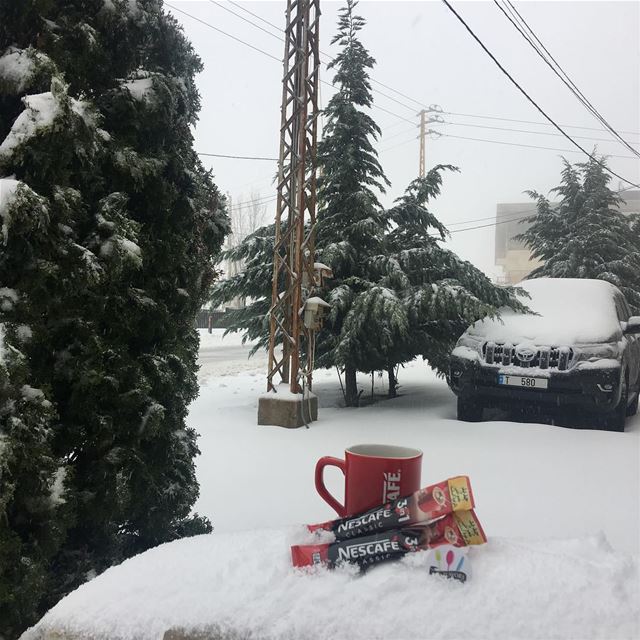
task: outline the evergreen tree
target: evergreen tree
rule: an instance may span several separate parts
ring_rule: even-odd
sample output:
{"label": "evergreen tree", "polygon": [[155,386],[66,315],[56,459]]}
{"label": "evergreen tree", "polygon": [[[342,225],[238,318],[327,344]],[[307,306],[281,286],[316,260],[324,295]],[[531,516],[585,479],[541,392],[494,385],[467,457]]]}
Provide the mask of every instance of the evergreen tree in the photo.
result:
{"label": "evergreen tree", "polygon": [[[15,355],[1,381],[0,406],[21,407],[14,398],[17,389],[41,389],[51,409],[32,400],[32,415],[21,411],[34,427],[31,437],[12,427],[12,413],[0,413],[3,479],[0,483],[0,519],[15,548],[33,549],[35,575],[9,597],[0,577],[0,634],[12,635],[2,607],[31,609],[14,624],[23,626],[83,580],[130,555],[177,537],[211,530],[207,519],[189,514],[198,494],[193,458],[197,455],[196,434],[184,424],[188,405],[197,393],[196,368],[198,341],[193,322],[215,274],[212,258],[219,250],[228,227],[223,199],[194,152],[191,128],[197,120],[199,98],[193,77],[202,66],[174,19],[163,13],[161,0],[70,0],[64,3],[0,0],[0,175],[1,249],[0,254],[0,291],[9,291],[16,304],[0,304],[0,319]],[[55,483],[55,499],[25,526],[26,505],[41,501]],[[50,528],[49,547],[35,549],[40,526]],[[11,479],[32,473],[35,480],[16,493]]]}
{"label": "evergreen tree", "polygon": [[368,265],[369,279],[377,284],[354,308],[348,323],[356,322],[362,325],[360,330],[364,335],[368,326],[368,342],[372,344],[363,350],[369,356],[374,355],[376,359],[360,365],[366,370],[386,369],[389,374],[389,393],[394,396],[396,382],[394,368],[419,356],[427,360],[432,368],[444,375],[448,369],[449,356],[458,338],[470,324],[484,317],[495,317],[504,306],[521,311],[526,309],[516,297],[513,288],[494,286],[484,273],[468,262],[462,260],[441,244],[448,236],[447,230],[428,209],[427,204],[440,194],[443,170],[458,170],[450,165],[436,165],[425,177],[414,180],[406,191],[386,213],[388,230],[385,235],[384,252],[370,260]]}
{"label": "evergreen tree", "polygon": [[[24,325],[0,325],[0,632],[6,638],[16,637],[29,624],[38,619],[38,605],[51,585],[49,563],[56,552],[64,535],[67,509],[60,495],[66,468],[57,466],[51,452],[52,429],[51,422],[53,415],[52,406],[42,390],[31,387],[27,361],[21,350],[24,343],[30,340],[30,329]],[[5,287],[0,290],[0,305],[5,311],[21,303],[15,291]]]}
{"label": "evergreen tree", "polygon": [[[337,69],[334,82],[339,89],[326,107],[327,125],[318,152],[318,163],[321,170],[316,245],[319,260],[332,268],[334,276],[319,294],[332,305],[327,322],[317,336],[316,364],[321,367],[341,366],[345,370],[347,406],[359,403],[355,372],[388,371],[390,395],[396,395],[396,366],[422,356],[442,374],[447,370],[448,357],[457,339],[470,323],[488,315],[496,315],[501,306],[524,310],[511,289],[494,287],[483,273],[440,245],[448,232],[426,207],[429,200],[440,193],[442,170],[455,168],[441,164],[430,171],[426,178],[413,181],[391,209],[385,212],[375,196],[387,183],[372,144],[380,130],[364,110],[373,104],[367,71],[375,63],[356,36],[365,21],[353,12],[356,3],[349,1],[341,11],[335,39],[343,48],[331,65]],[[216,285],[213,299],[218,305],[239,296],[251,299],[246,309],[231,312],[231,330],[245,330],[245,338],[258,339],[256,347],[268,345],[269,326],[267,313],[270,308],[274,226],[258,230],[225,256],[246,262],[246,271]]]}
{"label": "evergreen tree", "polygon": [[537,202],[537,213],[523,220],[532,225],[518,237],[531,249],[533,257],[543,261],[542,265],[534,269],[528,277],[581,278],[604,279],[620,288],[635,313],[640,314],[640,243],[636,229],[638,224],[635,217],[627,217],[618,210],[622,198],[608,187],[611,177],[603,166],[605,159],[593,159],[573,165],[564,159],[561,184],[551,191],[560,196],[560,202],[551,204],[546,197],[534,191],[527,192]]}
{"label": "evergreen tree", "polygon": [[250,355],[261,348],[268,349],[270,327],[268,314],[272,300],[273,261],[275,240],[275,225],[271,224],[260,228],[247,236],[234,247],[223,252],[219,260],[234,261],[242,265],[242,269],[233,275],[215,283],[212,289],[211,300],[215,306],[222,306],[238,298],[245,299],[247,305],[238,309],[228,309],[225,314],[227,329],[225,333],[243,331],[243,341],[256,341]]}
{"label": "evergreen tree", "polygon": [[318,339],[318,365],[323,366],[340,365],[345,369],[345,389],[347,406],[357,404],[356,373],[366,337],[354,326],[345,332],[343,325],[358,295],[371,289],[366,266],[369,259],[383,250],[385,221],[376,193],[382,193],[388,182],[379,163],[373,143],[381,131],[366,111],[373,103],[368,71],[376,63],[357,37],[365,23],[364,19],[353,12],[358,2],[347,0],[346,6],[339,13],[338,32],[331,42],[340,44],[341,50],[328,67],[336,70],[333,82],[337,90],[325,109],[326,122],[323,139],[318,146],[318,164],[320,172],[318,183],[319,203],[316,246],[321,260],[332,268],[333,276],[326,293],[332,309],[327,326]]}

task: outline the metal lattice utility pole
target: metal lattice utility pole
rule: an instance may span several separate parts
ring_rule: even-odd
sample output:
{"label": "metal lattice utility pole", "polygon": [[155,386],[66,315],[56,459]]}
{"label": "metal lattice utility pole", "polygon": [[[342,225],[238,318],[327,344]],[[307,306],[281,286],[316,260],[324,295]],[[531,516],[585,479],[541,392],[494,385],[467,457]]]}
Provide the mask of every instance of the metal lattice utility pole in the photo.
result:
{"label": "metal lattice utility pole", "polygon": [[421,178],[425,177],[425,148],[426,126],[426,112],[424,109],[419,112],[420,120],[420,133],[419,137],[420,141],[419,172],[419,177]]}
{"label": "metal lattice utility pole", "polygon": [[[291,394],[301,394],[303,385],[310,390],[312,382],[312,361],[315,336],[313,329],[305,328],[302,311],[305,303],[305,294],[316,281],[314,266],[314,231],[316,219],[316,157],[319,74],[319,0],[288,0],[286,12],[285,47],[281,116],[279,166],[275,231],[272,301],[269,312],[270,330],[267,382],[267,391],[275,391],[279,382],[288,383]],[[277,345],[282,343],[282,354],[278,353]]]}
{"label": "metal lattice utility pole", "polygon": [[427,129],[425,125],[433,123],[443,123],[444,121],[442,117],[438,115],[427,117],[427,114],[435,112],[439,113],[442,112],[442,108],[438,105],[432,105],[427,109],[423,109],[417,114],[420,118],[420,133],[418,137],[420,141],[419,164],[419,177],[424,178],[426,173],[425,154],[426,140],[426,136],[431,133],[438,134],[435,130]]}

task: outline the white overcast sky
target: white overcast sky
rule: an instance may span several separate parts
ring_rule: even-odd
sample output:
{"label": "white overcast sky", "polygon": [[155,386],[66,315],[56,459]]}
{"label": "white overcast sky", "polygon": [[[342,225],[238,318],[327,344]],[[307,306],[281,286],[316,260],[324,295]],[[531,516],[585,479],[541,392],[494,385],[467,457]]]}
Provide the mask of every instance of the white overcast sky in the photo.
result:
{"label": "white overcast sky", "polygon": [[[445,111],[543,123],[544,119],[507,79],[442,2],[363,1],[356,10],[368,21],[360,37],[377,62],[371,77],[414,99],[410,100],[374,84],[374,88],[398,99],[402,105],[374,92],[375,105],[416,122],[419,105],[439,104]],[[515,6],[571,79],[614,128],[629,142],[640,142],[640,4],[636,2],[519,2]],[[229,38],[178,11],[174,12],[206,67],[197,79],[203,103],[196,135],[197,151],[221,154],[278,157],[282,64]],[[547,192],[558,183],[562,156],[577,162],[583,155],[442,137],[427,142],[427,168],[439,162],[457,165],[462,173],[446,175],[441,196],[431,208],[451,230],[488,223],[492,220],[459,225],[455,223],[495,216],[497,202],[526,202],[525,189]],[[584,147],[615,156],[634,156],[606,132],[575,128],[600,126],[543,62],[492,2],[452,2],[455,8],[498,59],[537,103],[570,134]],[[386,206],[418,175],[418,144],[412,124],[374,107],[372,114],[384,132],[378,144],[381,162],[392,186],[381,200]],[[452,135],[571,150],[572,144],[550,126],[478,118],[467,115],[446,115],[444,119],[455,124],[439,125],[438,130]],[[254,190],[265,197],[276,193],[270,179],[276,171],[275,162],[203,158],[206,166],[213,168],[217,185],[235,198]],[[284,44],[208,0],[168,0],[170,4],[281,59]],[[498,272],[494,266],[494,227],[452,234],[449,247],[493,276]],[[321,51],[336,54],[329,43],[336,30],[337,11],[344,3],[321,0]],[[285,1],[241,2],[242,6],[272,23],[284,27]],[[610,167],[625,178],[640,183],[639,160],[611,156]],[[274,30],[226,1],[220,4],[267,29]],[[462,124],[519,129],[538,133],[501,131]],[[327,104],[331,89],[322,85],[322,103]],[[331,81],[331,72],[321,67],[321,79]],[[269,216],[274,216],[274,203],[270,203]],[[611,183],[618,189],[617,177]]]}

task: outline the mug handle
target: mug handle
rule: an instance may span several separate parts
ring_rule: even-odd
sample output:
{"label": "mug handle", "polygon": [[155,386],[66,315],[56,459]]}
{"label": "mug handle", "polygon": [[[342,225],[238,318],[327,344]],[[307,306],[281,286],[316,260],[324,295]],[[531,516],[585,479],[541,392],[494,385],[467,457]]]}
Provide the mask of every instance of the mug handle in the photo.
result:
{"label": "mug handle", "polygon": [[320,495],[337,513],[340,517],[344,517],[346,513],[345,507],[336,500],[329,492],[324,483],[323,474],[325,466],[336,466],[346,475],[346,464],[344,460],[328,456],[326,456],[319,459],[316,465],[315,472],[315,483],[316,489]]}

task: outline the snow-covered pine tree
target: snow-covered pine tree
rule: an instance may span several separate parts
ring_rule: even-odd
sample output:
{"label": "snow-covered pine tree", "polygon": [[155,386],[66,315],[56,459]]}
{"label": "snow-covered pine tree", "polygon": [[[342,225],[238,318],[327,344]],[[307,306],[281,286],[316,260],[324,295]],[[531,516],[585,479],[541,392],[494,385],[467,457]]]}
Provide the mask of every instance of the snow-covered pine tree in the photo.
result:
{"label": "snow-covered pine tree", "polygon": [[339,11],[338,30],[332,41],[342,48],[328,67],[336,70],[333,83],[337,89],[325,109],[326,122],[322,141],[318,145],[318,165],[320,172],[318,184],[317,248],[320,260],[332,268],[334,276],[325,293],[333,307],[326,328],[318,337],[318,365],[323,366],[339,365],[345,368],[346,400],[348,406],[357,404],[356,372],[362,355],[372,347],[367,343],[372,331],[371,326],[363,333],[343,328],[356,296],[371,288],[366,269],[368,260],[382,251],[385,226],[383,211],[376,194],[382,193],[388,183],[378,159],[373,143],[381,131],[367,111],[373,102],[368,73],[375,62],[357,36],[366,21],[354,12],[358,2],[347,0],[346,6]]}
{"label": "snow-covered pine tree", "polygon": [[[207,520],[189,513],[199,491],[195,477],[196,434],[185,425],[187,406],[197,393],[196,362],[198,343],[193,321],[214,276],[212,257],[219,251],[228,226],[223,199],[195,154],[191,130],[200,104],[194,78],[202,65],[173,18],[163,13],[161,0],[73,0],[63,3],[0,0],[0,176],[15,195],[1,208],[0,290],[11,291],[17,304],[0,307],[0,323],[20,328],[25,367],[18,373],[29,387],[43,390],[52,404],[50,445],[54,463],[42,462],[43,478],[53,470],[61,480],[56,496],[65,503],[71,525],[49,567],[48,600],[42,602],[34,590],[32,607],[41,610],[89,576],[130,555],[179,536],[211,530]],[[34,449],[33,464],[47,456]],[[16,385],[9,370],[9,385]]]}
{"label": "snow-covered pine tree", "polygon": [[261,348],[267,349],[269,342],[269,319],[268,312],[271,305],[273,269],[273,256],[275,241],[275,225],[271,224],[258,229],[244,238],[238,245],[223,252],[220,259],[232,261],[242,264],[242,270],[215,283],[212,289],[211,300],[216,307],[240,298],[245,300],[245,306],[238,309],[228,309],[224,315],[228,324],[226,332],[243,331],[243,342],[250,340],[256,342],[250,354]]}
{"label": "snow-covered pine tree", "polygon": [[[447,231],[427,209],[428,200],[440,194],[442,170],[456,168],[438,165],[423,179],[415,180],[391,210],[384,212],[376,196],[387,183],[372,143],[380,130],[364,111],[372,102],[367,70],[375,63],[356,36],[365,21],[353,13],[355,2],[349,2],[341,12],[335,39],[343,48],[332,64],[337,70],[335,80],[338,90],[326,108],[327,122],[324,139],[319,146],[318,162],[322,172],[319,182],[320,203],[316,241],[320,261],[331,266],[334,275],[320,295],[332,304],[328,321],[317,337],[316,365],[321,367],[344,366],[347,384],[347,405],[357,405],[356,372],[388,371],[390,396],[396,394],[396,366],[422,355],[441,374],[446,370],[449,355],[459,335],[476,319],[495,314],[502,305],[522,309],[511,289],[495,287],[482,272],[439,245]],[[259,347],[268,345],[269,324],[266,314],[270,307],[274,226],[256,231],[225,256],[245,261],[246,271],[215,285],[214,300],[218,305],[245,296],[252,302],[244,309],[231,312],[231,330],[245,330],[245,337],[258,340]]]}
{"label": "snow-covered pine tree", "polygon": [[420,356],[427,360],[432,368],[442,374],[447,372],[449,357],[457,339],[470,324],[484,317],[497,315],[501,306],[520,310],[526,309],[515,297],[513,288],[494,286],[484,273],[468,262],[462,260],[442,245],[448,234],[447,230],[427,208],[429,202],[440,194],[443,170],[458,170],[450,165],[436,165],[425,177],[414,180],[406,191],[386,213],[388,230],[384,238],[384,252],[370,260],[368,265],[369,279],[377,284],[355,304],[345,324],[359,323],[358,334],[373,326],[369,340],[377,345],[368,351],[368,357],[374,356],[377,360],[359,363],[366,370],[386,369],[389,374],[389,392],[393,395],[395,382],[394,367]]}
{"label": "snow-covered pine tree", "polygon": [[543,261],[542,265],[533,270],[529,277],[582,278],[593,278],[606,280],[620,288],[635,313],[640,314],[640,245],[637,234],[633,233],[635,218],[628,218],[618,210],[622,197],[608,187],[612,176],[604,169],[605,157],[596,160],[595,156],[584,163],[571,164],[565,160],[560,185],[551,191],[559,196],[559,202],[552,203],[544,196],[534,191],[527,192],[537,202],[537,213],[523,220],[532,225],[518,237],[531,249],[533,257]]}

